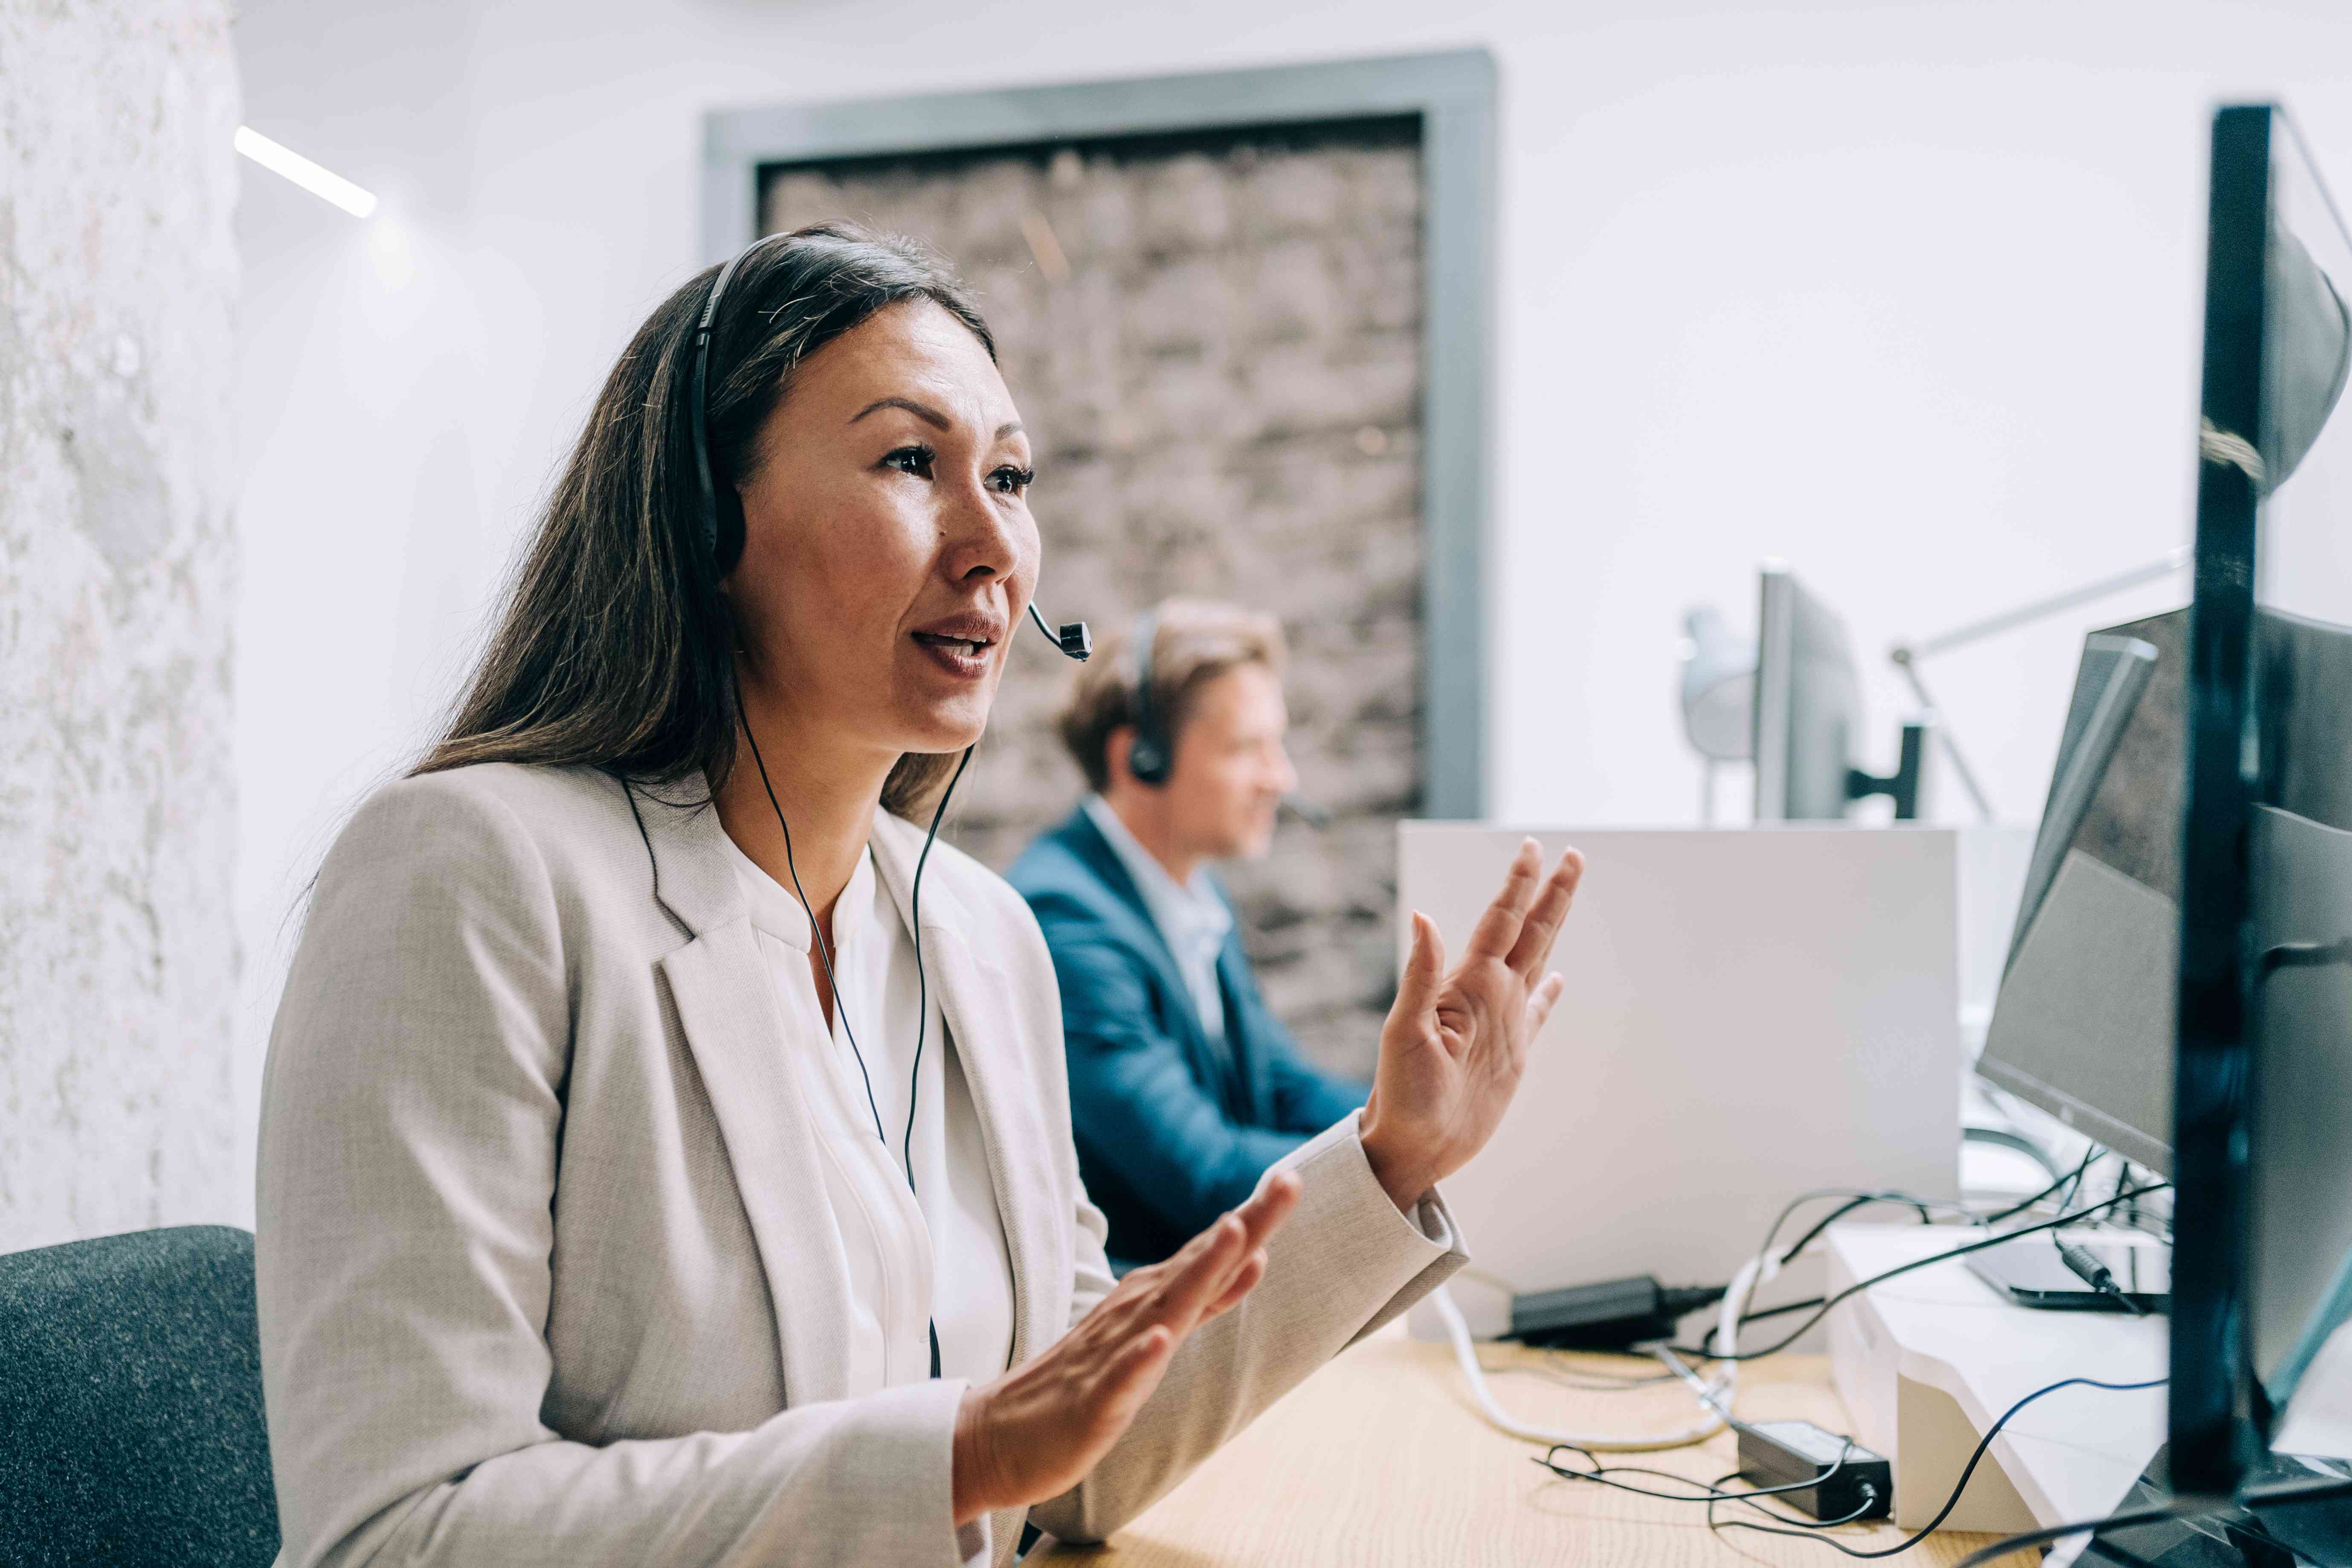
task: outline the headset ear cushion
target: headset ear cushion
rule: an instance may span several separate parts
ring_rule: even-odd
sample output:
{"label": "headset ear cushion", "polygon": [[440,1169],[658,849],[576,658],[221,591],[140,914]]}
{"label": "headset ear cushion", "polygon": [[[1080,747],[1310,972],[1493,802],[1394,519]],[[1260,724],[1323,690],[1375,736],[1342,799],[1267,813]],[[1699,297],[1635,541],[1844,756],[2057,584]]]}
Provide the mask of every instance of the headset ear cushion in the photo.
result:
{"label": "headset ear cushion", "polygon": [[712,548],[718,575],[722,579],[729,575],[739,563],[745,545],[745,521],[740,494],[730,485],[721,485],[714,500],[715,533]]}
{"label": "headset ear cushion", "polygon": [[1131,744],[1129,755],[1129,770],[1141,784],[1157,784],[1164,780],[1167,771],[1167,760],[1160,746],[1154,738],[1139,738]]}

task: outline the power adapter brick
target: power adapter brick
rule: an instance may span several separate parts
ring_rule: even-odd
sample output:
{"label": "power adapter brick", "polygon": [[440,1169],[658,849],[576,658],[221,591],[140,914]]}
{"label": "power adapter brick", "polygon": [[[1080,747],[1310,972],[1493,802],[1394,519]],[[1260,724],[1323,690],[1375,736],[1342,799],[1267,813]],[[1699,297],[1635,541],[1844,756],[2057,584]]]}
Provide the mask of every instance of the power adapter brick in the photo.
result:
{"label": "power adapter brick", "polygon": [[1623,1350],[1643,1342],[1672,1339],[1682,1317],[1721,1300],[1726,1289],[1662,1287],[1653,1276],[1642,1276],[1513,1297],[1508,1337],[1531,1346],[1599,1351]]}
{"label": "power adapter brick", "polygon": [[1889,1516],[1893,1496],[1890,1461],[1855,1443],[1804,1420],[1737,1423],[1740,1479],[1759,1489],[1797,1487],[1775,1498],[1819,1520],[1869,1520]]}

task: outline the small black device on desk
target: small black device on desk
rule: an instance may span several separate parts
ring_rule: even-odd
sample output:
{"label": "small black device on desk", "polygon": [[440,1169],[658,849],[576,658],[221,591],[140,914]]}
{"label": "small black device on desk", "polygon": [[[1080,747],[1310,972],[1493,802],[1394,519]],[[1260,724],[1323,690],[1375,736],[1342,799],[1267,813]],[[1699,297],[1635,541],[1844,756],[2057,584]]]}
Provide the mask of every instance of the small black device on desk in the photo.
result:
{"label": "small black device on desk", "polygon": [[2165,1246],[2070,1237],[2061,1243],[2054,1233],[2042,1233],[1966,1257],[1969,1270],[2015,1304],[2041,1310],[2121,1312],[2140,1315],[2168,1312],[2170,1300],[2169,1248]]}
{"label": "small black device on desk", "polygon": [[1784,1491],[1776,1499],[1822,1521],[1856,1521],[1886,1517],[1891,1511],[1893,1495],[1890,1461],[1848,1439],[1804,1420],[1738,1423],[1740,1479],[1761,1490],[1820,1483],[1810,1489]]}

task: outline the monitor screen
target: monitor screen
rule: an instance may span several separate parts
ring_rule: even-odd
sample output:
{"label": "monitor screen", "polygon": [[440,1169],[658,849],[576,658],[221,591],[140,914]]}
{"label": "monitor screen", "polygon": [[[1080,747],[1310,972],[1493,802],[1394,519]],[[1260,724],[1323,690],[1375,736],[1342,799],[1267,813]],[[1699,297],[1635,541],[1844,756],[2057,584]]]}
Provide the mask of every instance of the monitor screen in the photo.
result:
{"label": "monitor screen", "polygon": [[1986,1079],[2040,1107],[2123,1157],[2164,1173],[2170,1167],[2171,1063],[2179,889],[2178,841],[2186,610],[2109,628],[2087,637],[1979,1071]]}
{"label": "monitor screen", "polygon": [[2229,1490],[2352,1309],[2352,428],[2337,411],[2352,364],[2352,237],[2288,117],[2271,106],[2222,109],[2212,134],[2194,595],[2189,639],[2174,1098],[2175,1252],[2169,1441],[2172,1480],[2184,1492]]}

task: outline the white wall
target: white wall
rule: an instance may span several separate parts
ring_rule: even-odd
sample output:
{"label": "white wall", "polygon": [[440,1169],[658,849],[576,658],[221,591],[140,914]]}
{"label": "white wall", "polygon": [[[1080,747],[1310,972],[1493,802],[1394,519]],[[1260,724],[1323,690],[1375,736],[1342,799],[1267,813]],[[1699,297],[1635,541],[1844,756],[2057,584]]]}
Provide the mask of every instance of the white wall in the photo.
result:
{"label": "white wall", "polygon": [[[1670,691],[1681,609],[1711,597],[1749,623],[1756,559],[1783,555],[1849,616],[1888,746],[1904,701],[1876,659],[1885,646],[2159,554],[2189,533],[2205,112],[2218,94],[2284,92],[2341,184],[2352,187],[2352,14],[2339,4],[1558,4],[1556,0],[992,4],[933,0],[507,0],[479,6],[247,0],[238,30],[251,122],[383,195],[383,214],[364,226],[257,173],[245,195],[246,595],[238,652],[250,1102],[275,986],[278,924],[343,808],[423,739],[530,507],[628,331],[696,265],[698,119],[705,108],[1128,75],[1486,44],[1503,68],[1493,803],[1503,816],[1612,824],[1693,820],[1698,772],[1681,743]],[[2177,601],[2168,585],[1951,658],[1930,673],[2005,816],[2038,811],[2081,628]]]}
{"label": "white wall", "polygon": [[236,940],[225,916],[236,861],[230,651],[236,564],[234,357],[236,77],[224,0],[94,0],[71,6],[0,0],[0,1252],[235,1214],[250,1184],[236,1140]]}

